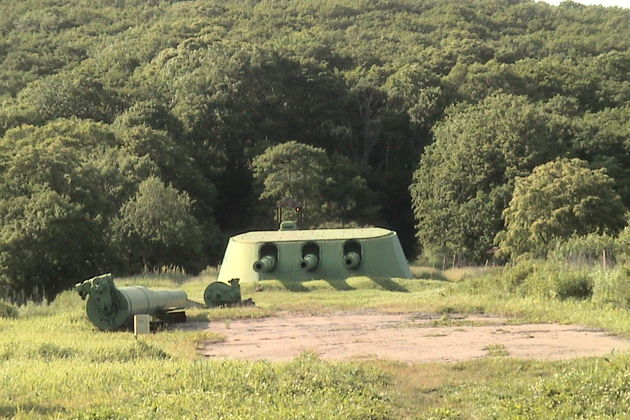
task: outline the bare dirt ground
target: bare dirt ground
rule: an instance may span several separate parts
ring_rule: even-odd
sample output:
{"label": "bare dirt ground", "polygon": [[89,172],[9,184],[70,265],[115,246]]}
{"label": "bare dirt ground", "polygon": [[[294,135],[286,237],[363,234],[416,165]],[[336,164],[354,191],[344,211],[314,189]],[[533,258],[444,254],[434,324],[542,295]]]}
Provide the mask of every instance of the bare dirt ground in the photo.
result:
{"label": "bare dirt ground", "polygon": [[368,359],[376,358],[408,362],[426,362],[430,361],[453,362],[493,356],[505,356],[530,359],[553,360],[605,355],[614,352],[630,352],[630,341],[613,336],[606,332],[573,325],[545,324],[508,325],[506,318],[479,315],[467,316],[450,315],[447,319],[418,313],[406,314],[387,314],[372,312],[338,312],[322,315],[284,313],[276,317],[248,320],[217,321],[197,326],[226,336],[226,342],[205,345],[200,351],[206,357],[263,360],[289,360],[306,351],[314,353],[327,360]]}

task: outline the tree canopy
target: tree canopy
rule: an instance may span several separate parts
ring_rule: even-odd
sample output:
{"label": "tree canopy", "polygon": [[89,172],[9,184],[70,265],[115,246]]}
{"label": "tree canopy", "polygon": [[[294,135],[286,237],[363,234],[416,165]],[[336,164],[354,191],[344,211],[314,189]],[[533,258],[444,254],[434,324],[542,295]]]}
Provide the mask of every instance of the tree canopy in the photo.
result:
{"label": "tree canopy", "polygon": [[[129,274],[141,269],[133,254],[114,245],[114,221],[130,221],[130,205],[148,200],[138,187],[148,179],[185,201],[186,226],[198,226],[204,239],[182,260],[161,263],[186,265],[191,271],[219,262],[225,236],[272,225],[273,200],[259,199],[275,172],[255,175],[253,162],[275,148],[295,141],[318,152],[307,155],[306,173],[316,186],[312,208],[304,209],[325,224],[377,224],[397,230],[408,257],[430,250],[459,254],[478,261],[504,225],[501,215],[510,202],[517,177],[527,177],[535,167],[560,157],[583,159],[591,170],[605,169],[627,210],[630,203],[630,70],[630,10],[563,3],[559,6],[526,0],[370,0],[291,1],[239,0],[143,1],[29,0],[0,3],[0,203],[2,226],[0,238],[2,293],[30,293],[34,287],[52,293],[74,282],[112,269]],[[42,252],[38,247],[63,248],[64,225],[94,233],[77,237],[77,261]],[[41,214],[41,230],[18,230],[30,215]],[[22,239],[32,245],[32,252],[17,251]],[[38,211],[48,202],[51,211]],[[63,271],[63,279],[49,274]]]}
{"label": "tree canopy", "polygon": [[503,212],[506,228],[497,237],[501,252],[515,257],[525,254],[545,256],[554,240],[569,238],[575,235],[586,235],[590,233],[617,233],[625,225],[624,208],[621,199],[613,190],[614,181],[602,169],[594,170],[588,168],[585,161],[578,159],[559,159],[536,167],[530,175],[516,179],[514,193],[509,205]]}

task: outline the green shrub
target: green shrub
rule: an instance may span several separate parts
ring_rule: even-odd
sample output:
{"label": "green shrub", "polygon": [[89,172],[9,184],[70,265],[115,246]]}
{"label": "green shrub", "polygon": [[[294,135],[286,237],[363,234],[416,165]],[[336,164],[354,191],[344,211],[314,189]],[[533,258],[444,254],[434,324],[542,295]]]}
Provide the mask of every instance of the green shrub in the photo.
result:
{"label": "green shrub", "polygon": [[549,262],[539,262],[535,264],[534,271],[527,277],[522,286],[523,292],[527,295],[548,298],[557,298],[561,300],[569,298],[589,298],[592,294],[592,281],[585,270],[577,270],[565,264],[557,264]]}
{"label": "green shrub", "polygon": [[564,272],[560,270],[553,272],[555,281],[553,283],[555,290],[556,297],[562,300],[569,298],[573,298],[586,299],[591,297],[593,292],[593,282],[589,275],[585,272]]}
{"label": "green shrub", "polygon": [[557,242],[549,255],[549,259],[554,261],[575,264],[587,265],[601,264],[605,261],[608,266],[614,264],[623,253],[617,240],[614,236],[603,234],[592,233],[584,236],[575,236],[563,241]]}
{"label": "green shrub", "polygon": [[1,301],[0,302],[0,318],[16,318],[19,316],[19,312],[17,308],[14,306],[8,303]]}
{"label": "green shrub", "polygon": [[613,270],[601,270],[595,274],[595,278],[593,294],[593,300],[600,303],[607,303],[624,308],[630,308],[630,268],[626,267],[618,267]]}
{"label": "green shrub", "polygon": [[616,240],[617,248],[622,251],[617,257],[617,261],[622,264],[630,266],[630,252],[627,251],[630,249],[630,225],[629,225],[621,232]]}
{"label": "green shrub", "polygon": [[535,260],[526,260],[504,269],[500,276],[500,288],[507,293],[516,293],[523,296],[530,296],[546,298],[556,298],[562,300],[570,298],[576,298],[583,299],[588,298],[592,295],[593,281],[587,270],[573,268],[569,265]]}
{"label": "green shrub", "polygon": [[520,290],[523,284],[536,270],[537,265],[536,261],[526,260],[504,270],[501,276],[501,282],[504,291],[511,293]]}

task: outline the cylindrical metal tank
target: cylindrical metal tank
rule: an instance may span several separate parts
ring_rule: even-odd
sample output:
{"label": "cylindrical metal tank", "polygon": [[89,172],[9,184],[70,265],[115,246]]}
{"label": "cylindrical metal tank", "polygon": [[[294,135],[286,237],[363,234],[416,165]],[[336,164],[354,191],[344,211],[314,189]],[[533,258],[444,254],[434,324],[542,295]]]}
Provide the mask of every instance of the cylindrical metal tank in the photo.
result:
{"label": "cylindrical metal tank", "polygon": [[77,284],[75,288],[83,299],[88,297],[86,309],[89,320],[100,330],[114,330],[131,323],[135,314],[147,314],[157,316],[171,311],[185,308],[187,300],[186,292],[179,290],[169,290],[159,291],[148,289],[142,286],[135,286],[116,288],[111,274],[104,274]]}

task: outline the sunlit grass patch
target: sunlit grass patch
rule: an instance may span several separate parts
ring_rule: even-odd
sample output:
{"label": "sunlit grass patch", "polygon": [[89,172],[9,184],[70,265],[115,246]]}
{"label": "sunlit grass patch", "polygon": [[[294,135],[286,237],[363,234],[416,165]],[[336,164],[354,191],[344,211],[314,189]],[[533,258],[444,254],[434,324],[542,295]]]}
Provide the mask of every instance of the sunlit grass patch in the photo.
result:
{"label": "sunlit grass patch", "polygon": [[215,418],[219,412],[223,418],[256,418],[275,419],[298,418],[344,418],[348,419],[389,418],[388,377],[377,369],[357,364],[323,362],[310,355],[304,355],[289,363],[275,364],[260,362],[226,361],[205,361],[142,360],[132,363],[116,361],[95,364],[82,362],[68,363],[62,360],[26,362],[19,361],[12,365],[0,364],[0,379],[4,393],[0,393],[0,416],[12,416],[18,414],[26,416],[101,418],[159,417],[164,418]]}
{"label": "sunlit grass patch", "polygon": [[[253,298],[257,306],[210,309],[197,305],[186,310],[192,326],[173,326],[135,339],[130,331],[100,332],[87,319],[84,302],[72,290],[61,294],[53,303],[43,305],[29,304],[18,308],[19,318],[0,318],[0,417],[97,418],[163,417],[211,417],[217,413],[234,418],[305,418],[391,419],[406,418],[555,418],[592,417],[613,418],[627,411],[629,355],[612,355],[604,359],[580,359],[567,362],[540,362],[512,360],[498,344],[486,347],[487,356],[480,360],[450,364],[400,364],[378,360],[328,363],[306,354],[290,363],[247,362],[206,360],[198,354],[198,348],[208,343],[226,339],[206,328],[217,322],[228,323],[235,319],[268,317],[280,311],[321,312],[345,310],[418,313],[427,318],[426,326],[471,327],[487,324],[484,320],[466,320],[466,314],[494,314],[506,317],[508,323],[539,322],[574,323],[608,330],[630,337],[630,311],[587,299],[556,299],[505,293],[495,287],[493,273],[477,278],[445,280],[351,278],[338,282],[318,280],[296,284],[268,281],[241,285],[243,298]],[[179,288],[185,290],[191,300],[202,302],[204,288],[217,277],[207,275],[180,280],[162,276],[119,279],[121,286],[141,284],[151,288]],[[596,377],[593,386],[581,383],[589,375]],[[530,398],[533,406],[524,406]]]}
{"label": "sunlit grass patch", "polygon": [[419,279],[447,280],[442,271],[433,267],[414,264],[410,264],[410,270],[414,278]]}
{"label": "sunlit grass patch", "polygon": [[498,269],[494,267],[455,267],[447,269],[443,272],[444,277],[448,280],[454,282],[459,282],[468,278],[484,274],[496,272]]}
{"label": "sunlit grass patch", "polygon": [[[373,364],[390,374],[396,391],[393,395],[394,418],[461,419],[516,418],[538,419],[551,418],[623,418],[630,410],[630,355],[620,355],[607,358],[592,358],[553,362],[519,360],[498,355],[502,357],[489,357],[473,361],[450,364],[436,363],[409,364],[405,363],[378,361]],[[493,346],[492,351],[502,349]]]}

